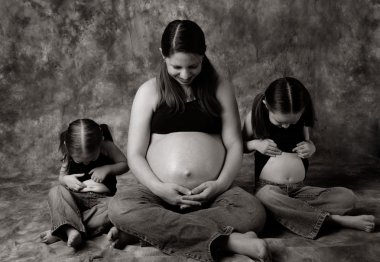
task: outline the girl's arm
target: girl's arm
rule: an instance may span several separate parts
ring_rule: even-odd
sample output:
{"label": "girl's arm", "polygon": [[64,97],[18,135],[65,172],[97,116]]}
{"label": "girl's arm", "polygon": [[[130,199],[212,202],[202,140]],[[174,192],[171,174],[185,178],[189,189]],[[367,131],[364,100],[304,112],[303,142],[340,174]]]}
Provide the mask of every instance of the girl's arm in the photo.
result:
{"label": "girl's arm", "polygon": [[297,144],[295,148],[292,151],[297,153],[299,157],[304,158],[309,158],[315,153],[316,149],[315,145],[314,144],[310,139],[310,127],[304,126],[304,135],[305,141],[303,141]]}
{"label": "girl's arm", "polygon": [[117,176],[123,174],[129,170],[127,159],[120,149],[112,142],[110,141],[103,141],[102,144],[102,151],[112,160],[113,160],[114,164],[110,165],[108,165],[109,171],[108,175],[109,174]]}
{"label": "girl's arm", "polygon": [[257,150],[258,151],[263,154],[269,156],[274,157],[281,154],[281,150],[278,149],[276,144],[273,140],[269,139],[255,139],[253,135],[253,130],[251,118],[252,118],[252,112],[249,112],[245,118],[244,121],[242,132],[243,142],[244,152],[246,153],[250,153]]}
{"label": "girl's arm", "polygon": [[63,161],[61,167],[59,177],[59,181],[61,185],[66,186],[71,189],[75,191],[78,191],[86,187],[86,185],[79,181],[77,178],[82,176],[85,174],[75,174],[69,175],[68,172],[68,157],[66,157]]}
{"label": "girl's arm", "polygon": [[68,160],[67,158],[69,157],[65,157],[65,158],[62,162],[62,164],[60,170],[59,177],[59,181],[61,185],[66,185],[65,180],[64,182],[64,178],[67,174],[68,176]]}

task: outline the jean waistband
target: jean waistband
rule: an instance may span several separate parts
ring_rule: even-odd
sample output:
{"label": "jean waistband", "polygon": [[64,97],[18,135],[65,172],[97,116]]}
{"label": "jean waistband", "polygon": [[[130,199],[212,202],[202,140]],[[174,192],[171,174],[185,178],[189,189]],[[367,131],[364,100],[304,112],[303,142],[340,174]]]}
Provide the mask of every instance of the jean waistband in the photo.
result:
{"label": "jean waistband", "polygon": [[294,183],[286,183],[288,184],[277,183],[263,179],[260,178],[257,182],[256,180],[256,188],[260,188],[266,185],[272,185],[279,186],[281,188],[299,188],[304,186],[304,185],[303,181]]}

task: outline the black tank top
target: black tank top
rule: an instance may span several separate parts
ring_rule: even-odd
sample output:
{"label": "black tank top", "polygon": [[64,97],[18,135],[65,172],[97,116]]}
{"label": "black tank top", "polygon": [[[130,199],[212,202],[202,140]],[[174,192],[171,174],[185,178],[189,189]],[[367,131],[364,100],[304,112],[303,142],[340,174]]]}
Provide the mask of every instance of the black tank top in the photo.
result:
{"label": "black tank top", "polygon": [[174,132],[200,132],[212,134],[221,134],[222,124],[221,118],[210,115],[202,110],[197,100],[193,100],[193,101],[185,103],[185,109],[183,112],[179,112],[175,113],[166,103],[161,104],[156,110],[153,114],[151,121],[151,133],[166,134]]}
{"label": "black tank top", "polygon": [[[269,134],[268,138],[273,140],[277,145],[280,150],[284,152],[288,152],[292,153],[292,149],[295,148],[297,144],[305,140],[304,133],[304,121],[302,117],[296,124],[292,124],[287,128],[282,128],[275,125],[271,123],[268,115],[266,122]],[[260,175],[263,168],[269,159],[270,157],[262,154],[257,150],[255,153],[255,173],[256,181]],[[309,164],[308,159],[302,159],[305,169],[306,173]]]}
{"label": "black tank top", "polygon": [[[91,174],[88,173],[94,168],[106,165],[114,164],[114,162],[108,157],[101,153],[100,153],[99,157],[94,161],[92,161],[87,165],[82,164],[84,163],[76,163],[71,157],[69,160],[68,169],[68,173],[69,175],[74,174],[85,173],[85,175],[81,177],[78,177],[78,180],[82,182],[91,179]],[[115,176],[113,175],[108,175],[102,183],[110,190],[110,195],[114,195],[116,192],[116,187],[117,181]]]}

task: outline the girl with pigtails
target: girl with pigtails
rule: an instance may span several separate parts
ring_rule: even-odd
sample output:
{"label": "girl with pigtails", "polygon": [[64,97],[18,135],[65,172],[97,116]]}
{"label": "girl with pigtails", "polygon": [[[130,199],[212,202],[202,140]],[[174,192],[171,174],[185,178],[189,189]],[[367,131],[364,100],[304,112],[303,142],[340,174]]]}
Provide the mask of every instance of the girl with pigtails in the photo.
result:
{"label": "girl with pigtails", "polygon": [[356,197],[352,191],[343,187],[322,188],[304,185],[304,181],[309,164],[308,159],[315,153],[316,148],[310,137],[310,130],[313,126],[315,118],[313,106],[310,94],[300,81],[291,77],[283,77],[272,82],[263,93],[258,94],[253,101],[252,111],[245,118],[243,130],[244,147],[246,152],[255,152],[255,167],[256,195],[261,201],[270,215],[278,222],[291,231],[306,238],[314,239],[318,237],[321,228],[328,224],[351,228],[368,232],[373,231],[375,218],[371,215],[348,215],[355,207]]}
{"label": "girl with pigtails", "polygon": [[113,226],[108,218],[108,201],[116,192],[116,176],[123,174],[129,170],[126,157],[114,143],[111,134],[107,125],[103,124],[99,125],[94,121],[90,119],[78,119],[69,124],[69,128],[60,134],[60,144],[59,148],[63,156],[59,177],[59,184],[51,189],[48,195],[48,201],[51,214],[52,229],[40,234],[41,241],[45,243],[50,244],[60,240],[66,240],[68,246],[76,248],[80,246],[84,237],[94,236],[107,231]]}

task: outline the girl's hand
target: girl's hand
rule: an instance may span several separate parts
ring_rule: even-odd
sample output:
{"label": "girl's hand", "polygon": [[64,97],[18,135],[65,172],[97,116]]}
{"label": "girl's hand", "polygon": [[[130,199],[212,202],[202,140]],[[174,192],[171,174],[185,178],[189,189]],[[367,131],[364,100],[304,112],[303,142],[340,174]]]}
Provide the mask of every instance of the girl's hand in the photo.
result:
{"label": "girl's hand", "polygon": [[184,200],[195,201],[201,203],[208,202],[213,199],[220,194],[221,190],[221,189],[217,181],[206,181],[195,188],[191,190],[191,195],[186,195],[181,198]]}
{"label": "girl's hand", "polygon": [[301,158],[308,158],[312,156],[315,153],[316,149],[316,148],[312,141],[308,140],[310,141],[304,141],[297,144],[297,145],[292,151],[297,153],[297,155]]}
{"label": "girl's hand", "polygon": [[184,194],[185,195],[189,195],[191,194],[191,190],[181,186],[174,183],[161,183],[159,187],[156,192],[158,192],[156,194],[166,202],[172,205],[187,206],[194,206],[192,205],[200,206],[201,204],[200,202],[191,200],[187,200],[183,199]]}
{"label": "girl's hand", "polygon": [[255,149],[264,155],[266,155],[272,157],[276,157],[277,155],[281,155],[281,153],[282,153],[280,149],[278,149],[277,145],[273,140],[269,139],[265,139],[263,140],[259,140],[256,147],[258,147]]}
{"label": "girl's hand", "polygon": [[87,186],[76,178],[86,175],[83,172],[82,174],[78,174],[64,175],[62,179],[68,188],[74,191],[79,191]]}
{"label": "girl's hand", "polygon": [[105,165],[105,166],[98,167],[93,169],[88,173],[91,174],[91,179],[96,182],[99,183],[103,183],[104,180],[110,172],[110,170],[109,166]]}

